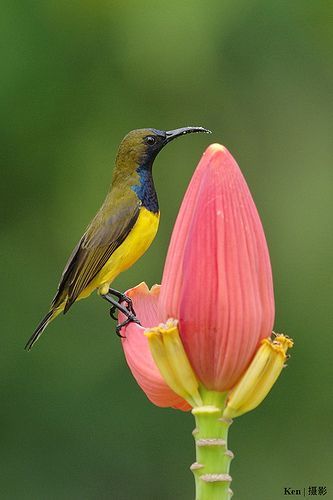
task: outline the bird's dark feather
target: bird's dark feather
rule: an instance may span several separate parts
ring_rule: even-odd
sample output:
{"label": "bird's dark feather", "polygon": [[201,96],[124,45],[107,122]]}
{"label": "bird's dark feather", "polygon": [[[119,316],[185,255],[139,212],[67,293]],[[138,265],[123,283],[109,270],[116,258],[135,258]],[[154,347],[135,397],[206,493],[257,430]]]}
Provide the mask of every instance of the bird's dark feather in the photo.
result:
{"label": "bird's dark feather", "polygon": [[110,216],[105,217],[105,213],[111,213],[107,210],[100,210],[75,248],[70,257],[64,270],[58,289],[57,293],[52,302],[52,308],[56,308],[66,299],[64,314],[81,293],[95,277],[103,267],[116,249],[121,245],[132,229],[139,215],[140,203],[136,196],[125,196],[123,191],[115,199],[109,200],[114,206]]}

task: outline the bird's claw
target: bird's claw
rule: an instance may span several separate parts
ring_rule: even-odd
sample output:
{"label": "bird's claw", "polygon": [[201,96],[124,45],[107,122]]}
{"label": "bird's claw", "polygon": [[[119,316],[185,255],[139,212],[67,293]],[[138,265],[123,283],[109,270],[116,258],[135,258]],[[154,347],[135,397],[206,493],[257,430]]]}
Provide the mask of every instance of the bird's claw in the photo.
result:
{"label": "bird's claw", "polygon": [[110,314],[111,318],[115,320],[116,322],[118,318],[117,319],[116,313],[117,309],[116,306],[112,306],[110,310]]}
{"label": "bird's claw", "polygon": [[127,306],[127,308],[135,317],[136,315],[133,305],[132,299],[128,297],[127,297],[124,293],[122,298],[121,296],[121,301],[122,301],[126,302]]}
{"label": "bird's claw", "polygon": [[[126,295],[126,294],[112,288],[109,289],[109,294],[115,296],[118,300],[118,304],[122,304],[124,301],[126,304],[126,309],[130,312],[135,316],[136,314],[133,306],[133,302],[131,298]],[[113,314],[114,314],[117,307],[114,305],[112,308]]]}
{"label": "bird's claw", "polygon": [[120,334],[122,328],[131,322],[134,322],[140,325],[142,325],[136,316],[131,314],[131,315],[128,316],[126,320],[119,324],[117,324],[116,328],[116,332],[117,336],[121,338],[125,338],[126,337]]}
{"label": "bird's claw", "polygon": [[140,325],[141,324],[136,315],[133,305],[132,299],[128,297],[124,294],[114,289],[110,288],[108,293],[101,296],[111,304],[110,315],[113,319],[117,321],[118,319],[116,315],[117,310],[126,316],[126,320],[121,323],[117,325],[116,330],[117,335],[123,338],[120,332],[122,328],[132,321]]}
{"label": "bird's claw", "polygon": [[[126,309],[130,315],[131,314],[134,317],[136,317],[136,314],[134,309],[133,306],[132,300],[130,298],[126,298],[129,299],[125,301],[126,303]],[[117,306],[115,305],[113,305],[110,310],[110,317],[116,321],[118,320],[118,317],[116,315],[117,310]],[[122,300],[121,302],[120,299],[118,303],[121,304]]]}

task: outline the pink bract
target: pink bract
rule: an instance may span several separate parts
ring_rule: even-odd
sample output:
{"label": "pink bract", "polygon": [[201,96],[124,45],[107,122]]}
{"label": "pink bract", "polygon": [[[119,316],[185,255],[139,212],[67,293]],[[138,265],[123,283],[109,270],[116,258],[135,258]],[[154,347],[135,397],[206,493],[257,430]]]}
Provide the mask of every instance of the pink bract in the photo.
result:
{"label": "pink bract", "polygon": [[[158,307],[158,300],[160,289],[160,285],[154,285],[150,291],[145,283],[142,283],[126,292],[126,295],[132,299],[135,309],[137,315],[140,319],[142,326],[135,323],[130,323],[127,327],[122,329],[122,335],[126,334],[122,342],[126,359],[134,377],[149,399],[158,406],[165,407],[169,406],[180,409],[184,411],[190,409],[189,404],[183,399],[173,392],[166,384],[154,362],[149,349],[147,339],[144,335],[145,328],[157,326],[160,322]],[[124,315],[119,314],[119,321],[126,319]]]}

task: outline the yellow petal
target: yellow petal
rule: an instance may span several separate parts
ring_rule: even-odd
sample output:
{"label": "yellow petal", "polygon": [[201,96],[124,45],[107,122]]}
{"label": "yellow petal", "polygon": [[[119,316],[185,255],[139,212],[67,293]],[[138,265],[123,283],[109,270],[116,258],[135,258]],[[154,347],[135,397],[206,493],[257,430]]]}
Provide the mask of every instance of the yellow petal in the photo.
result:
{"label": "yellow petal", "polygon": [[190,403],[193,407],[202,405],[202,401],[198,391],[199,384],[197,379],[190,364],[180,338],[176,320],[169,319],[166,324],[162,324],[157,327],[151,328],[145,331],[153,358],[162,376],[171,389]]}
{"label": "yellow petal", "polygon": [[268,394],[284,367],[287,358],[286,351],[293,346],[293,341],[282,334],[276,334],[274,339],[264,339],[255,356],[248,368],[238,383],[232,389],[229,394],[227,405],[224,411],[223,415],[228,418],[233,418],[241,415],[253,409],[259,405]]}

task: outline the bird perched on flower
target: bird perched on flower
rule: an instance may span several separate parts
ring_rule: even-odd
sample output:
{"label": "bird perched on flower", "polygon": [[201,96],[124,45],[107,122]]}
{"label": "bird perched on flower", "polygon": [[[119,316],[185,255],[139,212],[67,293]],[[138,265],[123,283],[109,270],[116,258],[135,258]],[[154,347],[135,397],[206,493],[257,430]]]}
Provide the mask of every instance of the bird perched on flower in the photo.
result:
{"label": "bird perched on flower", "polygon": [[[55,296],[48,312],[39,324],[25,346],[29,351],[51,321],[62,312],[66,313],[75,301],[86,298],[95,290],[115,307],[121,310],[127,318],[125,322],[138,321],[131,306],[131,301],[115,290],[109,288],[112,281],[122,272],[134,264],[146,251],[155,237],[159,222],[159,206],[152,174],[152,165],[157,155],[165,145],[176,138],[189,133],[211,132],[203,127],[184,127],[169,131],[163,131],[150,128],[134,130],[128,133],[120,144],[116,160],[110,189],[101,207],[73,251],[65,267]],[[125,300],[127,308],[120,304]]]}
{"label": "bird perched on flower", "polygon": [[[272,332],[274,317],[274,298],[272,274],[268,249],[261,221],[249,189],[238,165],[228,150],[220,144],[211,144],[204,153],[195,171],[185,195],[173,230],[164,268],[161,285],[154,285],[151,289],[143,282],[127,291],[140,318],[141,324],[129,323],[122,328],[122,344],[127,363],[134,377],[151,402],[161,407],[171,407],[186,411],[191,410],[196,422],[193,434],[196,447],[196,459],[190,468],[194,475],[197,500],[209,499],[230,500],[232,496],[230,466],[234,454],[228,447],[228,431],[233,419],[253,410],[263,401],[276,381],[288,359],[287,350],[293,347],[293,341],[285,335]],[[120,321],[125,318],[120,311]],[[173,434],[171,429],[166,439]]]}

